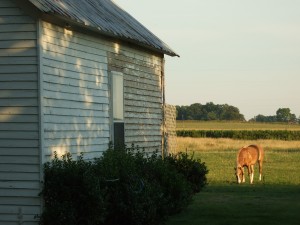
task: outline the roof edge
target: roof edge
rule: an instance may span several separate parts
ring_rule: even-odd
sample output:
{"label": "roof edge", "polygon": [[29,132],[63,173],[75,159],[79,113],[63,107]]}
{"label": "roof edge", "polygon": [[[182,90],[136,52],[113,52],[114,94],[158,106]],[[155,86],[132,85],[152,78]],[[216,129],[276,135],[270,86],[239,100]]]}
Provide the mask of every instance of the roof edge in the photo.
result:
{"label": "roof edge", "polygon": [[83,29],[95,33],[105,36],[107,38],[112,38],[112,39],[121,41],[136,45],[161,54],[165,54],[170,56],[172,57],[176,57],[174,56],[180,57],[178,54],[173,51],[171,52],[156,48],[136,40],[124,37],[117,36],[110,32],[106,32],[102,30],[98,29],[94,27],[88,26],[84,24],[79,22],[56,14],[50,13],[41,13],[39,17],[41,19],[45,21],[53,23],[71,30],[78,31]]}
{"label": "roof edge", "polygon": [[[164,50],[139,41],[135,39],[127,38],[123,36],[117,36],[111,32],[107,32],[96,28],[97,27],[88,26],[83,23],[54,13],[45,12],[41,11],[38,7],[28,0],[13,0],[17,5],[32,16],[37,19],[41,19],[53,23],[62,27],[67,27],[71,30],[77,31],[81,29],[87,30],[94,33],[102,35],[109,38],[113,38],[115,40],[123,41],[131,44],[136,45],[149,50],[155,52],[168,55],[172,57],[181,57],[169,47],[167,48],[171,51]],[[162,41],[158,38],[162,43]]]}

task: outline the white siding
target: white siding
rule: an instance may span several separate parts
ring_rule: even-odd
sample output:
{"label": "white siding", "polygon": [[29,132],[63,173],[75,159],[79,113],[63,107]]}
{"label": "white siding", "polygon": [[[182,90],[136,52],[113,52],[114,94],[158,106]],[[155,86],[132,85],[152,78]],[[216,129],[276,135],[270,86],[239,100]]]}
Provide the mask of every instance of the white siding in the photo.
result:
{"label": "white siding", "polygon": [[148,151],[161,150],[162,133],[161,129],[162,121],[162,89],[161,85],[162,55],[157,56],[147,52],[112,42],[106,39],[86,35],[43,22],[41,30],[43,36],[42,49],[43,98],[44,144],[47,161],[56,150],[60,154],[71,152],[76,155],[83,151],[88,159],[96,157],[107,149],[110,138],[110,127],[111,119],[109,99],[109,71],[118,71],[124,73],[125,137],[126,144],[130,145],[133,143],[142,147]]}
{"label": "white siding", "polygon": [[0,3],[0,225],[38,224],[35,215],[40,214],[40,198],[38,195],[40,191],[39,137],[38,92],[38,66],[36,42],[37,36],[37,26],[35,21],[26,15],[9,0],[1,0]]}
{"label": "white siding", "polygon": [[148,152],[152,152],[156,150],[160,152],[162,151],[162,100],[162,92],[161,79],[163,58],[140,50],[134,50],[130,48],[122,46],[120,49],[119,54],[109,54],[109,65],[112,70],[120,70],[124,75],[124,86],[125,120],[125,143],[129,146],[133,143],[144,149]]}
{"label": "white siding", "polygon": [[[76,160],[77,154],[84,152],[86,160],[99,156],[107,149],[110,138],[110,125],[112,121],[110,111],[109,78],[110,71],[118,71],[124,73],[124,80],[125,140],[128,145],[134,144],[144,147],[146,151],[161,150],[162,130],[162,93],[161,80],[163,56],[153,54],[137,48],[112,42],[108,39],[65,30],[65,29],[42,21],[37,31],[37,21],[26,15],[9,0],[0,0],[0,225],[37,224],[36,215],[41,213],[41,200],[38,195],[40,191],[41,169],[39,148],[43,148],[43,161],[48,161],[56,150],[59,155],[70,151]],[[38,55],[37,40],[38,35],[41,39]]]}
{"label": "white siding", "polygon": [[110,134],[109,131],[109,112],[108,77],[106,53],[101,44],[97,40],[85,39],[85,35],[81,34],[75,34],[72,32],[45,22],[41,22],[42,44],[42,52],[41,69],[42,73],[43,115],[42,117],[44,129],[44,142],[45,160],[49,160],[55,151],[60,155],[71,152],[74,158],[83,151],[85,159],[92,159],[100,156],[101,152],[105,151],[108,147]]}

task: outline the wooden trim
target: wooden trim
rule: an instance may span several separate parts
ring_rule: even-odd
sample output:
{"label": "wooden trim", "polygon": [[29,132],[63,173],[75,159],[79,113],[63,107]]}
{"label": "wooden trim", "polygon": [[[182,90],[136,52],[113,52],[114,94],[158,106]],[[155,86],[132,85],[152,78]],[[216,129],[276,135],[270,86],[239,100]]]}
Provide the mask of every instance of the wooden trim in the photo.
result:
{"label": "wooden trim", "polygon": [[162,155],[163,157],[167,155],[165,143],[165,103],[165,76],[164,72],[165,68],[165,60],[166,59],[162,58],[161,75],[161,80],[162,98],[162,137]]}
{"label": "wooden trim", "polygon": [[[42,37],[41,20],[37,20],[37,45],[38,65],[38,89],[39,115],[39,152],[40,172],[40,181],[44,181],[43,165],[45,161],[44,148],[44,119],[43,110],[44,106],[43,101],[43,72],[42,68],[43,66],[42,59],[43,55],[42,50]],[[42,212],[43,204],[43,200],[41,197],[41,210]],[[42,186],[40,183],[40,188],[42,191]]]}

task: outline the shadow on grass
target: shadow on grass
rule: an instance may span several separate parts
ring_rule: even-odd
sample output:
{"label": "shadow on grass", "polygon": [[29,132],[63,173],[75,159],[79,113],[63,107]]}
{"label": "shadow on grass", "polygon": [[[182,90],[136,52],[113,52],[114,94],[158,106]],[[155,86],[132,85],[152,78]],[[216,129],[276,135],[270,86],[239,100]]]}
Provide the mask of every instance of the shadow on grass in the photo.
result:
{"label": "shadow on grass", "polygon": [[299,224],[300,218],[300,186],[284,185],[256,184],[252,185],[246,184],[239,185],[232,183],[226,184],[213,184],[209,185],[200,193],[196,195],[193,202],[184,212],[169,219],[166,225],[177,225],[181,224],[190,225],[202,224],[211,225],[233,225],[237,224],[250,225],[274,225],[278,224],[293,225]]}

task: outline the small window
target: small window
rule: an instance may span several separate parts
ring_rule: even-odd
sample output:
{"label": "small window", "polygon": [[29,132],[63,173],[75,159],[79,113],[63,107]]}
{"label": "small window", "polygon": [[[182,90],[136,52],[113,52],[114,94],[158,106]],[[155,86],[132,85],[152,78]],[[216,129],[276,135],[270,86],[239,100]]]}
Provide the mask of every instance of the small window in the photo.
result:
{"label": "small window", "polygon": [[114,136],[113,142],[116,147],[121,146],[119,147],[123,147],[125,143],[124,126],[124,122],[114,122],[114,127],[113,125],[114,132],[113,136]]}
{"label": "small window", "polygon": [[123,87],[123,74],[121,73],[113,72],[112,75],[112,92],[113,110],[113,119],[116,120],[123,121],[124,117],[124,99],[123,92],[124,94]]}
{"label": "small window", "polygon": [[112,127],[111,125],[112,133],[112,140],[115,146],[122,146],[125,144],[124,125],[124,87],[123,74],[119,72],[116,72],[112,71],[111,74],[111,97],[112,105],[111,103],[112,109]]}

